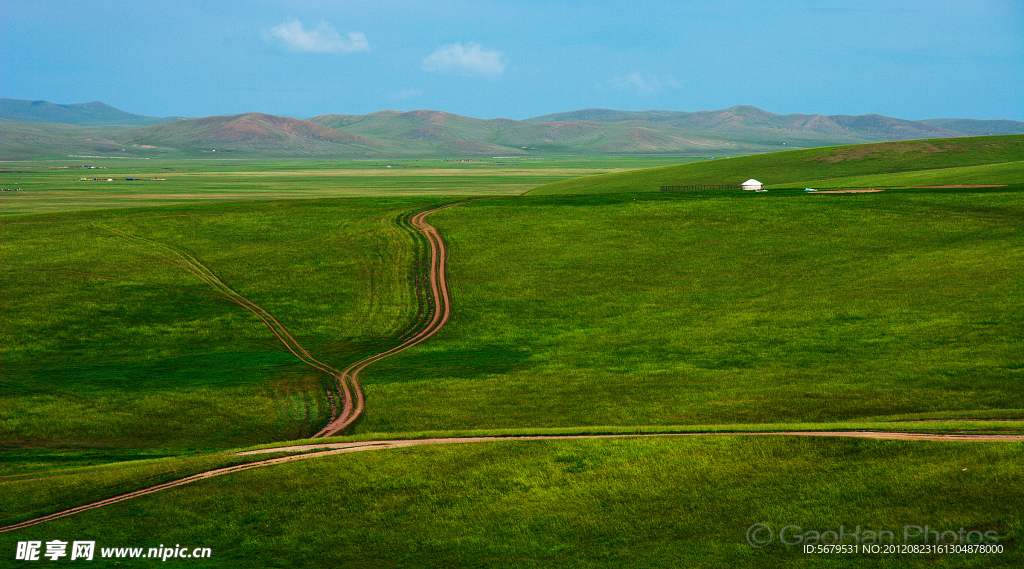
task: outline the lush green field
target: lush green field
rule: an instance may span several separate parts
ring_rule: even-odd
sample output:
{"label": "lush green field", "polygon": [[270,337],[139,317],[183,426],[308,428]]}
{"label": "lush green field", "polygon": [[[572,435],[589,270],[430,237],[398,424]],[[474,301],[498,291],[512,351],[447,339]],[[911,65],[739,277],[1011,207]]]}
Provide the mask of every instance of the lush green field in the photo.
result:
{"label": "lush green field", "polygon": [[731,184],[737,187],[747,179],[755,178],[769,187],[844,187],[967,184],[1024,184],[1024,136],[1012,135],[894,142],[800,150],[704,161],[697,163],[568,180],[554,183],[532,190],[532,194],[556,194],[657,192],[663,186],[709,184]]}
{"label": "lush green field", "polygon": [[439,212],[432,219],[449,241],[454,317],[432,341],[375,365],[364,373],[369,407],[359,432],[458,428],[553,427],[591,425],[658,425],[751,422],[822,422],[934,413],[976,417],[1009,409],[1024,419],[1024,401],[1018,388],[1024,366],[1024,237],[1019,230],[1024,214],[1024,193],[1017,191],[958,191],[809,196],[803,192],[660,194],[522,198],[478,201]]}
{"label": "lush green field", "polygon": [[[977,444],[888,442],[846,439],[812,440],[789,437],[678,437],[662,439],[493,442],[367,452],[309,460],[217,478],[0,536],[0,550],[7,556],[21,540],[95,540],[99,559],[102,547],[210,547],[210,560],[170,560],[160,566],[273,567],[933,567],[1010,567],[1022,564],[1020,503],[1024,497],[1024,447],[1018,443]],[[813,541],[813,532],[891,531],[899,545],[907,525],[942,532],[990,532],[1003,548],[1003,554],[804,554],[798,535]],[[756,523],[771,527],[775,538],[763,550],[749,546],[746,531]],[[790,527],[784,545],[777,532]],[[114,566],[98,559],[92,565]]]}

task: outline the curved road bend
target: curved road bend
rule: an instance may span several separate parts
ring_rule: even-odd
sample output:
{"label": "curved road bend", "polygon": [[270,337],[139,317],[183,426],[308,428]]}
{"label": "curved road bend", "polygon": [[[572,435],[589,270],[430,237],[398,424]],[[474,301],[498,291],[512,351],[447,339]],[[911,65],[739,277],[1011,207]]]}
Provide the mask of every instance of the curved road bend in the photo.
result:
{"label": "curved road bend", "polygon": [[446,324],[451,317],[450,300],[446,277],[446,246],[437,229],[425,221],[431,213],[460,204],[452,204],[418,213],[412,219],[410,223],[427,238],[430,246],[430,263],[429,278],[434,307],[431,320],[417,333],[396,347],[355,362],[336,376],[336,381],[340,389],[344,391],[344,410],[311,438],[317,438],[333,436],[352,424],[364,412],[365,400],[358,378],[359,373],[367,366],[414,346],[432,336]]}

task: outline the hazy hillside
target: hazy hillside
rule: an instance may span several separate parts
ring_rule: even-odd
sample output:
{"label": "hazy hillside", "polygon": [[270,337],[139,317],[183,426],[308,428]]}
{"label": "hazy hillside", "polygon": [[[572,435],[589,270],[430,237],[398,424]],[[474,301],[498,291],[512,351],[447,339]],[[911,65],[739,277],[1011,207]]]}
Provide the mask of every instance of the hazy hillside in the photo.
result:
{"label": "hazy hillside", "polygon": [[964,134],[976,136],[1021,134],[1024,123],[1008,120],[985,120],[963,119],[929,119],[921,122]]}
{"label": "hazy hillside", "polygon": [[82,126],[99,125],[124,126],[136,126],[157,124],[174,120],[178,117],[153,117],[129,113],[98,101],[84,103],[63,105],[40,100],[34,101],[3,98],[0,102],[0,119],[27,122],[62,123]]}
{"label": "hazy hillside", "polygon": [[1024,123],[1012,121],[979,121],[964,119],[937,119],[929,121],[910,121],[878,115],[780,115],[746,105],[715,111],[627,111],[588,109],[542,116],[522,121],[507,119],[479,119],[438,111],[382,111],[364,115],[322,115],[306,120],[257,113],[190,119],[171,120],[133,115],[101,103],[61,105],[46,102],[4,99],[0,108],[0,159],[67,155],[176,156],[220,152],[254,158],[291,157],[375,157],[603,154],[735,155],[870,142],[973,136],[981,133],[1024,134]]}
{"label": "hazy hillside", "polygon": [[309,120],[364,136],[386,138],[394,144],[404,140],[428,143],[440,150],[457,151],[471,145],[485,153],[517,154],[540,151],[598,153],[604,154],[627,153],[702,152],[707,151],[742,152],[751,148],[750,144],[741,146],[728,141],[679,130],[669,126],[630,122],[608,123],[593,121],[556,121],[540,123],[502,119],[483,120],[437,111],[384,111],[367,115],[323,115]]}
{"label": "hazy hillside", "polygon": [[623,153],[712,153],[733,154],[772,151],[787,147],[800,148],[875,141],[956,136],[961,134],[931,125],[872,115],[861,117],[826,117],[819,115],[777,115],[751,107],[736,107],[720,111],[691,113],[667,111],[647,111],[639,112],[592,109],[552,115],[521,121],[506,119],[483,120],[436,111],[384,111],[367,115],[322,115],[309,120],[369,138],[382,137],[397,141],[417,141],[430,143],[440,150],[451,150],[455,141],[485,146],[487,152],[549,151],[610,154]]}
{"label": "hazy hillside", "polygon": [[97,155],[125,154],[122,144],[111,139],[109,130],[58,123],[23,122],[0,120],[0,159],[28,159],[46,156]]}
{"label": "hazy hillside", "polygon": [[[966,130],[957,130],[957,123],[944,124],[939,121],[910,121],[873,114],[858,116],[834,115],[829,116],[800,114],[780,115],[750,106],[738,106],[722,110],[691,112],[649,111],[626,112],[601,109],[591,109],[549,115],[528,119],[528,122],[574,121],[583,120],[614,123],[628,121],[641,121],[668,125],[685,130],[739,136],[745,139],[752,137],[798,138],[802,135],[866,141],[899,140],[960,136],[980,134],[970,121],[964,123]],[[1005,131],[998,134],[1024,134],[1024,123],[1012,121],[972,121],[977,122],[1000,122]]]}
{"label": "hazy hillside", "polygon": [[394,152],[404,154],[417,150],[438,154],[520,154],[522,149],[509,147],[496,141],[499,132],[518,121],[503,119],[484,120],[438,111],[421,110],[405,112],[387,110],[365,115],[322,115],[308,119],[313,122],[383,142]]}
{"label": "hazy hillside", "polygon": [[241,115],[208,117],[199,119],[187,119],[115,133],[114,138],[130,145],[164,147],[195,152],[236,152],[277,156],[302,156],[361,155],[383,145],[368,139],[305,120],[255,113]]}

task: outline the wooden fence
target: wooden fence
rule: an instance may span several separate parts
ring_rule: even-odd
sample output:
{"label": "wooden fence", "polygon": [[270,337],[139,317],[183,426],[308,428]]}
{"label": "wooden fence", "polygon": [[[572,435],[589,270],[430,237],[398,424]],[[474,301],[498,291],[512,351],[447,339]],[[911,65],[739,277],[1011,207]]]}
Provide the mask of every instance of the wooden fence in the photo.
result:
{"label": "wooden fence", "polygon": [[669,186],[661,186],[660,191],[689,191],[712,190],[725,190],[740,189],[740,186],[735,184],[706,184],[702,185],[691,185]]}

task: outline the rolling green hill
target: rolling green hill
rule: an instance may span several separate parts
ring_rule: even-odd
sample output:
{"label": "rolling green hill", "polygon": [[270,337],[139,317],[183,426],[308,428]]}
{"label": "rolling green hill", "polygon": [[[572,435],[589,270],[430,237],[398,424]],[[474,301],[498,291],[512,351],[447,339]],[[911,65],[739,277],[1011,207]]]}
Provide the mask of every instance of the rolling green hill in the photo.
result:
{"label": "rolling green hill", "polygon": [[538,187],[531,194],[567,194],[659,191],[661,186],[711,184],[728,184],[738,186],[747,179],[756,178],[768,187],[796,186],[814,183],[822,187],[863,187],[867,181],[872,185],[908,185],[973,183],[1012,184],[1024,182],[1024,135],[906,141],[798,150],[724,159],[568,180]]}
{"label": "rolling green hill", "polygon": [[[757,135],[772,139],[802,136],[834,137],[838,139],[871,141],[962,136],[967,133],[949,127],[958,126],[952,122],[948,128],[936,123],[910,121],[873,114],[859,116],[803,114],[778,115],[752,106],[743,105],[716,111],[683,112],[661,111],[617,111],[602,109],[592,109],[547,115],[527,120],[531,122],[577,121],[583,120],[612,123],[628,121],[641,121],[660,124],[691,131],[711,132],[748,138]],[[978,125],[963,123],[974,134]],[[1004,121],[1004,128],[1013,128],[1014,121]],[[1024,124],[1015,123],[1018,134]]]}
{"label": "rolling green hill", "polygon": [[766,147],[763,143],[739,145],[727,139],[684,130],[665,124],[657,124],[642,120],[632,120],[617,122],[582,120],[537,122],[502,119],[483,120],[437,111],[415,111],[409,112],[383,111],[367,115],[324,115],[309,120],[337,129],[368,137],[384,139],[391,144],[414,142],[428,144],[438,151],[454,153],[478,153],[527,154],[542,151],[608,154],[624,153],[707,152],[737,153]]}

